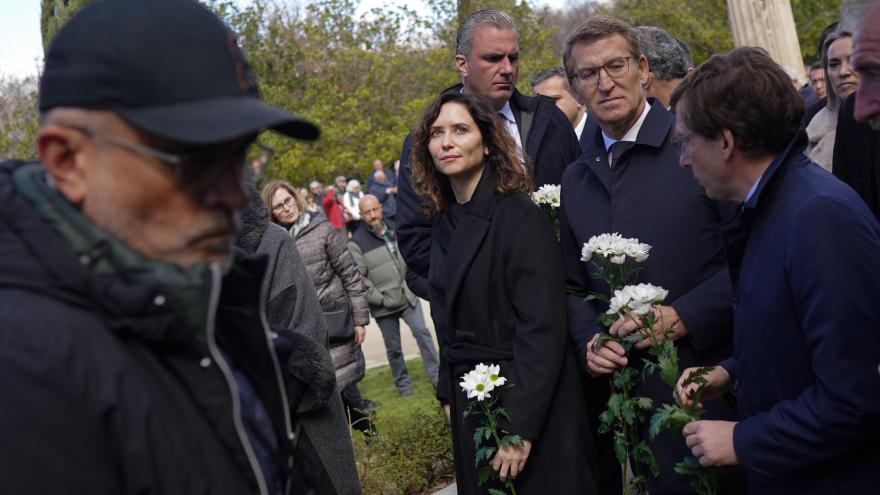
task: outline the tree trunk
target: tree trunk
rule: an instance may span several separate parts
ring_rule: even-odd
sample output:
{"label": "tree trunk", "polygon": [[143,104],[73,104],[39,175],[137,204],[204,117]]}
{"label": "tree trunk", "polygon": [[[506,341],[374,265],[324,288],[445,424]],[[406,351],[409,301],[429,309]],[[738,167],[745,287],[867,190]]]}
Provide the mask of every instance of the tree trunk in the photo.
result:
{"label": "tree trunk", "polygon": [[805,81],[804,68],[790,1],[786,0],[727,0],[728,12],[733,33],[735,47],[752,46],[763,47],[778,64],[791,67],[799,74],[801,83]]}

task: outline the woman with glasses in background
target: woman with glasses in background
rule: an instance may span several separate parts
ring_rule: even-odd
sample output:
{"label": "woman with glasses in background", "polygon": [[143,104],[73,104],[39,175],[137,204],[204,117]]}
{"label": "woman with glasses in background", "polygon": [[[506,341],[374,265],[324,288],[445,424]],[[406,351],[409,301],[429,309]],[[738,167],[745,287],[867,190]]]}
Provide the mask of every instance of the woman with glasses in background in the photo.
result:
{"label": "woman with glasses in background", "polygon": [[342,236],[328,221],[324,213],[308,211],[306,203],[293,186],[286,181],[274,180],[263,186],[262,197],[270,211],[273,221],[289,230],[314,285],[327,324],[332,356],[337,372],[337,381],[354,426],[362,431],[373,431],[369,418],[375,405],[362,397],[356,385],[363,377],[365,362],[360,346],[365,336],[365,327],[369,322],[369,309],[366,296],[367,288],[354,259],[350,253]]}

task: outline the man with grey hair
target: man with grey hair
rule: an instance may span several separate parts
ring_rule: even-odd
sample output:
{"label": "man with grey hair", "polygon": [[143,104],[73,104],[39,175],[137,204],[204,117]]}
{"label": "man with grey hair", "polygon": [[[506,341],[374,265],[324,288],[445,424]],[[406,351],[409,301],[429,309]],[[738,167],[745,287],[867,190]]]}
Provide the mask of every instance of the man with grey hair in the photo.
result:
{"label": "man with grey hair", "polygon": [[668,110],[670,107],[670,96],[682,79],[694,70],[691,53],[686,44],[660,28],[652,26],[640,26],[634,29],[637,34],[640,47],[648,62],[648,77],[643,85],[647,97],[658,99]]}
{"label": "man with grey hair", "polygon": [[557,107],[564,113],[571,123],[583,150],[585,144],[581,137],[587,118],[583,105],[577,100],[573,94],[563,67],[553,67],[542,71],[530,78],[530,84],[534,94],[545,96],[555,101]]}
{"label": "man with grey hair", "polygon": [[[494,9],[483,9],[473,13],[462,23],[457,32],[455,64],[463,82],[446,90],[481,96],[499,113],[524,160],[524,165],[535,188],[547,184],[559,184],[564,168],[578,157],[580,150],[572,125],[550,99],[542,96],[530,97],[521,94],[516,89],[519,67],[519,39],[516,26],[509,15]],[[420,199],[411,189],[409,164],[410,140],[409,135],[403,145],[399,180],[397,222],[400,248],[409,269],[407,273],[410,288],[424,298],[427,294],[420,291],[426,284],[411,277],[427,277],[429,266],[431,221],[424,216],[420,206]]]}

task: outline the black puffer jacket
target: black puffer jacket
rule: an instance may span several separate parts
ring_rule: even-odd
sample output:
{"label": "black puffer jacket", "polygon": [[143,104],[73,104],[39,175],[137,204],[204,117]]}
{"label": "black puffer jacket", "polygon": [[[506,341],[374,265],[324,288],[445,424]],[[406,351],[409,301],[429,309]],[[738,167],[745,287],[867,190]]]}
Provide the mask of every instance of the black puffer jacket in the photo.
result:
{"label": "black puffer jacket", "polygon": [[239,258],[224,279],[216,265],[200,265],[185,272],[173,266],[144,259],[92,225],[54,193],[46,193],[39,167],[14,167],[8,163],[0,166],[0,363],[0,492],[11,494],[266,494],[265,478],[243,424],[236,381],[232,378],[229,363],[246,375],[267,411],[279,446],[274,464],[283,471],[291,461],[291,424],[286,392],[267,329],[257,319],[264,258]]}

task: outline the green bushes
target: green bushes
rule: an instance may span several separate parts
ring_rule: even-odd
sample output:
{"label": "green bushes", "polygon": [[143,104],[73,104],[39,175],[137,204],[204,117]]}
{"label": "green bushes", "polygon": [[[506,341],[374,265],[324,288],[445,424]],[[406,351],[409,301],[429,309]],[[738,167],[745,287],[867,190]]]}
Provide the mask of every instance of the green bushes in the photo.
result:
{"label": "green bushes", "polygon": [[352,431],[359,474],[366,495],[414,494],[431,493],[438,487],[452,481],[453,473],[451,437],[445,415],[433,395],[433,390],[423,371],[419,360],[412,360],[407,363],[415,394],[411,397],[399,397],[390,377],[390,369],[386,366],[370,370],[359,386],[364,397],[384,404],[377,408],[375,419],[379,435],[369,439],[365,438],[359,431]]}

